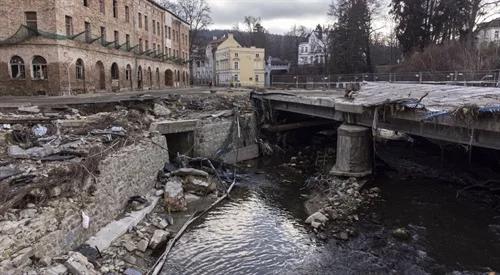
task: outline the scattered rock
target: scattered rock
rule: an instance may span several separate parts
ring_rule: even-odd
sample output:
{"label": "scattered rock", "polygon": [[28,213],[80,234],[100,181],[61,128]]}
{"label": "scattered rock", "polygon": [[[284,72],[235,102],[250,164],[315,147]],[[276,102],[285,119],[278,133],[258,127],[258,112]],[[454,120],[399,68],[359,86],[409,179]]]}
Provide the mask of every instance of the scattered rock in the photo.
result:
{"label": "scattered rock", "polygon": [[131,268],[127,268],[124,272],[123,274],[126,275],[142,275],[143,273],[135,269]]}
{"label": "scattered rock", "polygon": [[307,218],[305,222],[308,224],[312,224],[312,222],[317,222],[321,224],[327,223],[328,219],[325,215],[320,212],[316,212]]}
{"label": "scattered rock", "polygon": [[185,197],[186,201],[188,204],[199,200],[202,198],[198,196],[190,193],[186,193],[188,194],[185,194]]}
{"label": "scattered rock", "polygon": [[158,196],[162,196],[164,194],[164,190],[156,190],[155,195]]}
{"label": "scattered rock", "polygon": [[33,126],[32,130],[33,134],[37,137],[42,137],[46,135],[48,131],[48,128],[44,126],[37,124],[39,125]]}
{"label": "scattered rock", "polygon": [[34,147],[26,150],[17,145],[13,145],[8,147],[8,155],[13,158],[22,159],[31,159],[29,158],[40,159],[52,155],[56,154],[60,152],[60,150],[47,145],[43,147]]}
{"label": "scattered rock", "polygon": [[153,112],[155,116],[162,117],[170,116],[172,112],[171,110],[166,107],[162,104],[155,103],[153,108]]}
{"label": "scattered rock", "polygon": [[32,114],[36,113],[40,113],[40,110],[38,106],[22,106],[18,107],[18,109],[19,112],[28,113],[32,113]]}
{"label": "scattered rock", "polygon": [[136,257],[133,256],[129,254],[128,254],[123,257],[123,258],[125,262],[130,264],[132,265],[134,265],[138,262],[137,261]]}
{"label": "scattered rock", "polygon": [[155,230],[152,237],[151,238],[149,243],[149,247],[152,249],[154,249],[161,243],[167,240],[170,234],[168,231],[162,230]]}
{"label": "scattered rock", "polygon": [[124,242],[123,245],[128,252],[134,252],[132,251],[136,250],[136,246],[132,241],[128,240]]}
{"label": "scattered rock", "polygon": [[38,261],[43,265],[46,266],[50,266],[52,262],[52,258],[51,258],[47,256],[43,257]]}
{"label": "scattered rock", "polygon": [[46,269],[42,272],[42,274],[47,275],[60,275],[67,274],[68,270],[63,264],[58,264],[58,265],[50,267]]}
{"label": "scattered rock", "polygon": [[35,209],[25,209],[20,212],[20,218],[23,219],[29,219],[35,217],[37,213],[37,210]]}
{"label": "scattered rock", "polygon": [[403,228],[399,228],[394,230],[393,229],[392,236],[395,238],[401,241],[406,241],[410,240],[411,236],[409,232],[405,229]]}
{"label": "scattered rock", "polygon": [[198,195],[206,195],[211,193],[215,191],[216,187],[215,183],[208,181],[199,179],[199,178],[191,176],[187,176],[185,182],[184,186],[186,190],[186,191],[190,191]]}
{"label": "scattered rock", "polygon": [[31,261],[30,257],[33,256],[33,249],[30,247],[26,248],[25,248],[17,252],[12,259],[11,262],[13,265],[14,266],[19,268],[27,265],[31,263]]}
{"label": "scattered rock", "polygon": [[69,257],[67,261],[66,260],[65,265],[72,274],[77,275],[96,275],[99,273],[94,270],[94,265],[89,262],[87,258],[78,252],[69,252]]}
{"label": "scattered rock", "polygon": [[322,226],[322,223],[314,221],[313,221],[310,223],[313,228],[317,229]]}
{"label": "scattered rock", "polygon": [[339,235],[339,239],[344,240],[348,240],[349,238],[349,234],[346,232],[341,232]]}
{"label": "scattered rock", "polygon": [[142,252],[145,252],[146,251],[149,244],[148,240],[144,239],[141,239],[137,244],[137,249]]}
{"label": "scattered rock", "polygon": [[50,189],[49,194],[52,197],[57,197],[61,195],[62,194],[62,190],[61,187],[57,186]]}
{"label": "scattered rock", "polygon": [[168,209],[173,212],[181,211],[185,211],[187,204],[184,195],[182,180],[178,177],[174,177],[169,179],[169,181],[165,184],[164,191],[164,196],[165,204]]}

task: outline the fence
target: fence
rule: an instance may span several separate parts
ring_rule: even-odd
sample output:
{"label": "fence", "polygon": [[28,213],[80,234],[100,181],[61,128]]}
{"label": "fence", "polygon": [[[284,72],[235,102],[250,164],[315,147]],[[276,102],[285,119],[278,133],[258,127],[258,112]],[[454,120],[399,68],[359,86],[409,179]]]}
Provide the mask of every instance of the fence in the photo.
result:
{"label": "fence", "polygon": [[420,84],[455,85],[470,86],[500,87],[500,70],[490,70],[488,71],[445,71],[425,72],[403,73],[342,74],[326,75],[278,75],[272,76],[272,86],[276,87],[299,88],[304,89],[327,88],[341,88],[345,83],[356,82],[386,82],[397,83]]}

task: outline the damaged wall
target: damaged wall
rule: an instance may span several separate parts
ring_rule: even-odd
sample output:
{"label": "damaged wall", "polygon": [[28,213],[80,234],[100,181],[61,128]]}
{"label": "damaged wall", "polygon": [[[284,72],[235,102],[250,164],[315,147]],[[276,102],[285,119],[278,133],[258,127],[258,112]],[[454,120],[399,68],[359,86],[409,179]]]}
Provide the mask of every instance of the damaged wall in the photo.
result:
{"label": "damaged wall", "polygon": [[[255,154],[245,154],[251,157],[246,159],[258,158],[258,146],[256,143],[258,133],[257,132],[257,128],[256,119],[254,114],[246,114],[240,116],[240,134],[241,138],[238,137],[238,129],[236,121],[234,117],[227,119],[222,119],[207,121],[200,121],[195,140],[194,150],[196,156],[211,158],[215,156],[220,156],[225,159],[230,158],[235,148],[241,149],[251,146],[257,150],[250,150]],[[240,159],[244,155],[237,157]]]}
{"label": "damaged wall", "polygon": [[[130,197],[136,195],[143,195],[153,188],[156,180],[157,172],[163,168],[164,163],[168,161],[167,145],[165,137],[157,135],[139,140],[133,145],[122,148],[107,156],[99,165],[100,175],[89,176],[89,184],[78,194],[72,198],[62,198],[50,201],[46,206],[29,208],[22,210],[18,213],[11,213],[7,219],[0,222],[0,273],[9,275],[8,271],[29,264],[32,256],[37,258],[52,257],[74,248],[85,241],[102,227],[113,220],[121,214]],[[82,227],[81,210],[83,210],[90,218],[90,226],[87,230]],[[77,181],[82,179],[73,179]]]}

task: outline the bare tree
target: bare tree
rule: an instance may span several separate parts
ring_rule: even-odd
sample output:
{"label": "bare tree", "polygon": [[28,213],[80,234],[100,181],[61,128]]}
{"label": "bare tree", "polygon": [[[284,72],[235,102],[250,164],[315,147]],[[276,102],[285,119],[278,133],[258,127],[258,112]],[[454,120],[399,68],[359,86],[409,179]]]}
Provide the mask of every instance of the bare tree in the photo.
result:
{"label": "bare tree", "polygon": [[500,0],[467,0],[467,7],[468,17],[466,17],[465,28],[465,37],[467,45],[471,46],[474,40],[474,35],[479,25],[486,22],[494,16],[497,16],[500,12]]}
{"label": "bare tree", "polygon": [[201,30],[205,30],[208,26],[212,24],[212,19],[210,14],[211,10],[206,0],[160,0],[160,4],[162,5],[176,14],[185,21],[190,24],[190,54],[192,54],[193,46],[197,42],[198,35]]}
{"label": "bare tree", "polygon": [[261,17],[247,16],[245,16],[244,19],[243,23],[246,25],[248,33],[249,32],[253,32],[255,31],[257,26],[261,25],[262,19]]}

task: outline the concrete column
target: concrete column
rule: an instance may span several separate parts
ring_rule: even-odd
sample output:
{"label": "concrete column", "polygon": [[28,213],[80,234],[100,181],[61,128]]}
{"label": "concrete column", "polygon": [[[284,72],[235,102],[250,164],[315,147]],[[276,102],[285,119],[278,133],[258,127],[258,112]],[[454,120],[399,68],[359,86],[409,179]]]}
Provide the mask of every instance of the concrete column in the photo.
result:
{"label": "concrete column", "polygon": [[355,125],[343,124],[338,129],[337,152],[336,164],[330,173],[337,176],[358,177],[362,177],[370,175],[372,172],[372,157],[371,159],[372,151],[372,137],[370,128]]}

